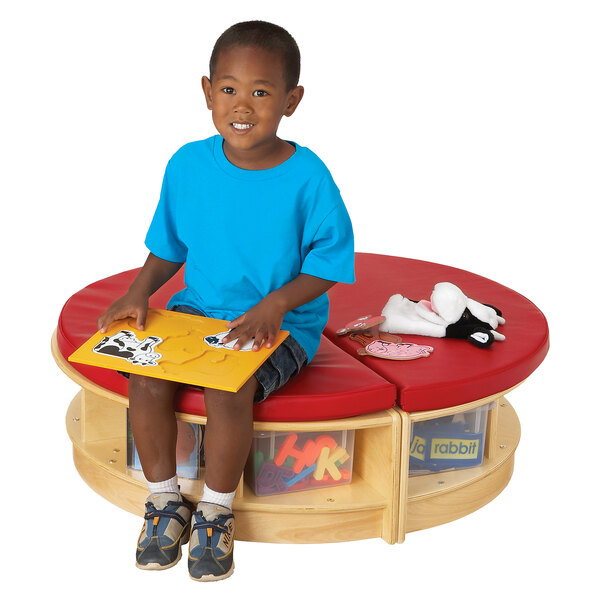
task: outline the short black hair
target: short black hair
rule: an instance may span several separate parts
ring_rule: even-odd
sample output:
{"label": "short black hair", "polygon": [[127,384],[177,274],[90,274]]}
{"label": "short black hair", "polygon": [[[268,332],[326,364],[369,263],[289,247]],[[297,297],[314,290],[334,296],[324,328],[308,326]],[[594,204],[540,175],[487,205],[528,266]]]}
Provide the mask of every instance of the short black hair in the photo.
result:
{"label": "short black hair", "polygon": [[216,42],[211,55],[209,65],[209,73],[212,80],[218,57],[221,52],[236,46],[254,46],[270,52],[276,53],[282,58],[284,69],[284,76],[288,92],[298,85],[300,73],[300,52],[297,44],[293,37],[282,27],[265,21],[255,20],[235,24],[222,33]]}

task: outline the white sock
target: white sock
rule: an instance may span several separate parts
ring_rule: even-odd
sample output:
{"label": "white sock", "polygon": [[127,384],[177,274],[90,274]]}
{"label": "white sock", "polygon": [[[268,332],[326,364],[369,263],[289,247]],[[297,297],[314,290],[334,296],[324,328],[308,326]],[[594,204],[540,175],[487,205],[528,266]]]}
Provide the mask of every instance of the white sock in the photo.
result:
{"label": "white sock", "polygon": [[153,482],[147,481],[147,483],[150,494],[154,494],[166,492],[170,492],[179,493],[178,479],[176,474],[175,476],[167,480],[158,482]]}
{"label": "white sock", "polygon": [[211,489],[205,484],[204,485],[203,492],[201,502],[206,502],[220,505],[225,507],[231,510],[232,508],[233,500],[235,495],[235,491],[229,493],[225,493],[217,492]]}

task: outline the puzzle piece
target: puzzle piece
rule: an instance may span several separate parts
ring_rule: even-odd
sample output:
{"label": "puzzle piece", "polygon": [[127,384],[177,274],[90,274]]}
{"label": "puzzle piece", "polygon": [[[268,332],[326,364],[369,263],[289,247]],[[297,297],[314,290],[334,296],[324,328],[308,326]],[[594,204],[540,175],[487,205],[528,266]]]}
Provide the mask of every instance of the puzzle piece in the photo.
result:
{"label": "puzzle piece", "polygon": [[107,355],[125,360],[135,365],[144,366],[156,366],[158,361],[162,356],[161,354],[153,351],[155,347],[162,342],[162,338],[155,336],[149,336],[142,340],[139,340],[134,332],[123,329],[112,335],[106,336],[97,344],[93,348],[94,353]]}

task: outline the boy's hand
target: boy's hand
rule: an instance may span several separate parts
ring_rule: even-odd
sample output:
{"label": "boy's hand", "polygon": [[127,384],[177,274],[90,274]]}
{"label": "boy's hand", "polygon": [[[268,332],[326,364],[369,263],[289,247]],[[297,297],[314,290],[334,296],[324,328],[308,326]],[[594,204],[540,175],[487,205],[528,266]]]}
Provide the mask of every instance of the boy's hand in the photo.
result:
{"label": "boy's hand", "polygon": [[223,339],[223,344],[237,339],[233,349],[238,350],[244,346],[247,342],[254,338],[252,350],[255,351],[259,350],[264,341],[266,348],[271,348],[281,327],[285,312],[277,302],[277,301],[268,296],[248,311],[228,324],[231,330],[227,336]]}
{"label": "boy's hand", "polygon": [[109,325],[114,321],[128,317],[136,318],[136,328],[140,330],[144,329],[145,322],[148,309],[148,296],[141,294],[136,294],[129,291],[127,294],[113,302],[109,307],[97,320],[97,326],[102,333],[105,333]]}
{"label": "boy's hand", "polygon": [[258,350],[264,342],[267,348],[272,347],[285,315],[289,311],[311,301],[327,291],[335,283],[310,275],[301,273],[294,279],[271,293],[247,312],[229,323],[231,330],[222,341],[227,343],[238,338],[233,349],[238,350],[254,337],[253,351]]}

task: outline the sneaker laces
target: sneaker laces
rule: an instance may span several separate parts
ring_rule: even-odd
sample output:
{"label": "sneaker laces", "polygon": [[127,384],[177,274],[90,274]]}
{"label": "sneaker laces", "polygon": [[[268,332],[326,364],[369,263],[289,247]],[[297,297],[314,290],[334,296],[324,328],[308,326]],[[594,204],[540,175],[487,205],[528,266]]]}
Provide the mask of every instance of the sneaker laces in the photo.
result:
{"label": "sneaker laces", "polygon": [[148,510],[145,515],[145,519],[154,521],[154,519],[159,519],[162,517],[173,518],[179,522],[183,526],[185,526],[187,522],[178,512],[174,511],[168,510],[168,508],[162,509],[158,509],[154,508],[154,510]]}
{"label": "sneaker laces", "polygon": [[194,519],[194,522],[192,530],[211,529],[224,533],[228,533],[228,528],[217,521],[223,517],[228,519],[232,516],[231,513],[218,509],[216,505],[212,506],[207,502],[204,507],[199,507],[197,513],[202,519]]}

